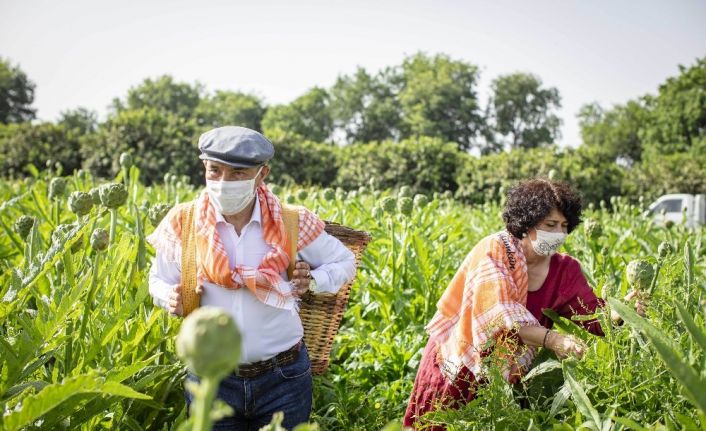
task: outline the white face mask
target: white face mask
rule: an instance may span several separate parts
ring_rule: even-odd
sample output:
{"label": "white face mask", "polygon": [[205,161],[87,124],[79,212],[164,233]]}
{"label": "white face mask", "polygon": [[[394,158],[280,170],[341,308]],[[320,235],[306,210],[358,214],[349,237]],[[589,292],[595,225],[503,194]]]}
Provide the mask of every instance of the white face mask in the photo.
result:
{"label": "white face mask", "polygon": [[550,232],[536,229],[536,239],[530,241],[534,250],[538,255],[549,256],[555,254],[567,238],[567,234],[563,232]]}
{"label": "white face mask", "polygon": [[233,181],[222,181],[206,180],[206,187],[210,197],[216,209],[223,215],[231,215],[236,214],[244,210],[254,199],[256,190],[255,186],[256,180],[262,169],[262,166],[256,175],[253,179]]}

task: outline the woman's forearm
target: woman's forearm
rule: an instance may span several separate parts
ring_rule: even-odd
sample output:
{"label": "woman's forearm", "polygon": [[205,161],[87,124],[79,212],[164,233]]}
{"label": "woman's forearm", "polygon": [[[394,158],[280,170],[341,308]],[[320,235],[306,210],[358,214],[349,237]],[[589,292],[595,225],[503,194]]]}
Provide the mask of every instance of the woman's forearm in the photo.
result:
{"label": "woman's forearm", "polygon": [[549,347],[551,343],[549,339],[558,334],[544,327],[530,326],[520,326],[518,333],[520,338],[524,344],[534,347]]}

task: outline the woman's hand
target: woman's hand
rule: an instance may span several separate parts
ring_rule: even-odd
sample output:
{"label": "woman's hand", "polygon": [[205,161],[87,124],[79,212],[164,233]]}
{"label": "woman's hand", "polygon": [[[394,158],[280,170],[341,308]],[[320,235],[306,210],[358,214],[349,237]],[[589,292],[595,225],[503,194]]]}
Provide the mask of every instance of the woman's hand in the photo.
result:
{"label": "woman's hand", "polygon": [[303,261],[298,261],[295,265],[291,282],[293,283],[294,287],[293,293],[298,297],[301,297],[309,289],[311,277],[310,265]]}
{"label": "woman's hand", "polygon": [[587,348],[583,341],[571,335],[563,335],[553,331],[550,331],[547,338],[546,346],[555,352],[560,361],[569,357],[573,357],[580,360],[584,355]]}

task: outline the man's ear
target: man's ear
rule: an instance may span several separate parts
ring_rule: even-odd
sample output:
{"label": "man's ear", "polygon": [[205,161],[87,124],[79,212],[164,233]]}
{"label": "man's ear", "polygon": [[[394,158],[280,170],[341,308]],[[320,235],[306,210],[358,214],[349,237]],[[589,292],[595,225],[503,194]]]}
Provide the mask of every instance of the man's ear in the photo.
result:
{"label": "man's ear", "polygon": [[270,172],[270,166],[268,165],[264,165],[261,170],[258,182],[258,186],[262,183],[269,174]]}

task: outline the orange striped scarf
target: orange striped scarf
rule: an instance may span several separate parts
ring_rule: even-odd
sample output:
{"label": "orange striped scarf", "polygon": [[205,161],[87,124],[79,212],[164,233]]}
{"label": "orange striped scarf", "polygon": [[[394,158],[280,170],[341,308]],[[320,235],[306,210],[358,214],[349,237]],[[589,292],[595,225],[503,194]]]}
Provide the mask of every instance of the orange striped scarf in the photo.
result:
{"label": "orange striped scarf", "polygon": [[[208,193],[204,192],[197,198],[194,215],[195,219],[197,275],[198,279],[207,281],[229,289],[238,289],[244,286],[263,303],[281,309],[295,309],[296,303],[290,283],[283,280],[281,274],[285,273],[289,263],[288,249],[289,243],[282,217],[282,208],[278,199],[263,183],[257,190],[257,196],[259,200],[264,241],[272,248],[263,258],[258,268],[239,265],[231,269],[226,251],[216,228],[217,213],[215,207],[210,203]],[[187,204],[181,204],[172,209],[152,234],[148,237],[148,241],[170,261],[180,262],[181,254],[181,212]],[[308,210],[299,208],[299,235],[297,249],[301,250],[314,240],[324,229],[324,222]]]}
{"label": "orange striped scarf", "polygon": [[[440,369],[452,383],[463,365],[477,376],[485,374],[481,355],[494,343],[498,354],[505,356],[504,352],[510,351],[503,372],[507,380],[512,366],[528,367],[536,353],[534,348],[510,342],[511,336],[519,326],[539,326],[537,319],[525,308],[528,288],[528,277],[526,261],[519,241],[506,232],[500,232],[482,239],[469,253],[453,278],[437,304],[437,312],[426,328],[431,337],[438,345]],[[507,349],[497,349],[500,343]]]}

